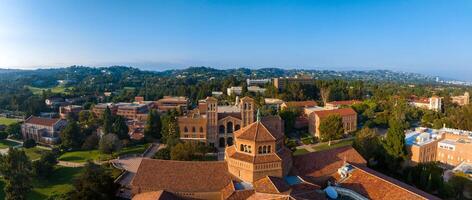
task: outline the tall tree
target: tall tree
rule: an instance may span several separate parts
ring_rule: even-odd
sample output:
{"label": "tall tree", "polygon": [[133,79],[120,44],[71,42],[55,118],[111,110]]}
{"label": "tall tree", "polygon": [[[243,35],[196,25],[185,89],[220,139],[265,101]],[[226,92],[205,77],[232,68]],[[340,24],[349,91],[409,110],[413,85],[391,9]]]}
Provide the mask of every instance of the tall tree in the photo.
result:
{"label": "tall tree", "polygon": [[56,153],[52,151],[47,151],[41,155],[40,159],[33,162],[33,168],[34,174],[38,177],[42,178],[46,178],[50,176],[54,170],[54,166],[58,163]]}
{"label": "tall tree", "polygon": [[121,142],[116,134],[111,133],[105,135],[101,138],[99,143],[99,147],[102,152],[110,154],[114,152],[119,151],[121,148]]}
{"label": "tall tree", "polygon": [[74,120],[71,119],[66,126],[60,133],[61,137],[62,144],[61,145],[66,148],[69,148],[76,149],[80,148],[84,140],[84,137],[81,132],[78,123]]}
{"label": "tall tree", "polygon": [[23,150],[19,150],[14,148],[9,148],[8,154],[0,156],[0,172],[6,182],[4,190],[5,192],[5,199],[10,200],[22,200],[26,199],[26,194],[30,191],[32,187],[31,183],[32,179],[32,169],[31,162]]}
{"label": "tall tree", "polygon": [[91,200],[110,200],[115,199],[115,193],[118,187],[114,182],[114,180],[109,172],[103,167],[95,164],[89,161],[84,168],[84,173],[75,181],[74,188],[75,188],[71,194],[71,200],[80,200],[84,199]]}
{"label": "tall tree", "polygon": [[389,123],[389,127],[387,133],[386,138],[383,144],[384,150],[385,148],[387,158],[386,160],[390,169],[390,170],[394,171],[398,169],[401,163],[407,155],[407,152],[405,146],[405,137],[403,125],[404,123],[397,119],[391,119]]}
{"label": "tall tree", "polygon": [[113,133],[115,133],[118,137],[120,140],[129,139],[129,133],[128,135],[129,130],[125,120],[123,117],[119,116],[117,116],[116,118],[115,116],[115,120],[113,124]]}
{"label": "tall tree", "polygon": [[366,127],[366,128],[361,129],[356,135],[354,140],[353,147],[367,160],[373,159],[377,152],[381,150],[380,142],[379,138],[374,130]]}
{"label": "tall tree", "polygon": [[330,115],[325,118],[321,119],[320,126],[319,125],[320,137],[321,141],[329,141],[339,139],[343,137],[344,131],[343,125],[342,118],[341,116],[337,114],[332,114],[334,115]]}
{"label": "tall tree", "polygon": [[155,138],[158,139],[162,138],[161,129],[162,126],[161,121],[160,115],[158,114],[157,110],[154,109],[149,112],[144,131],[144,135],[147,137]]}
{"label": "tall tree", "polygon": [[178,115],[177,111],[173,110],[172,110],[162,117],[162,138],[163,142],[164,142],[171,147],[178,143],[179,141],[179,133],[177,119],[177,115]]}
{"label": "tall tree", "polygon": [[103,132],[104,134],[108,134],[113,132],[113,125],[114,119],[113,121],[114,116],[113,116],[109,107],[107,107],[104,111],[102,115],[102,124]]}

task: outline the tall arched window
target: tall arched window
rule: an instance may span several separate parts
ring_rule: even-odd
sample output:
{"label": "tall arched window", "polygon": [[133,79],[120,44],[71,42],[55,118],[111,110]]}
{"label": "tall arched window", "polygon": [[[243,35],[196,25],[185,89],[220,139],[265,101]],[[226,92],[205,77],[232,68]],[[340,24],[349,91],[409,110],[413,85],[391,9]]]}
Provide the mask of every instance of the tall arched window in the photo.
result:
{"label": "tall arched window", "polygon": [[188,132],[188,129],[185,125],[184,130],[184,132]]}
{"label": "tall arched window", "polygon": [[265,154],[267,151],[267,147],[265,146],[263,146],[263,153]]}
{"label": "tall arched window", "polygon": [[203,131],[203,127],[200,127],[200,132],[203,133],[204,129]]}
{"label": "tall arched window", "polygon": [[262,146],[259,146],[258,151],[259,154],[262,154]]}
{"label": "tall arched window", "polygon": [[269,144],[267,151],[267,153],[271,153],[271,146]]}
{"label": "tall arched window", "polygon": [[233,131],[233,123],[232,122],[228,122],[226,127],[227,131],[227,133],[232,133]]}
{"label": "tall arched window", "polygon": [[220,125],[219,128],[219,132],[220,134],[224,134],[225,132],[225,127],[222,125]]}

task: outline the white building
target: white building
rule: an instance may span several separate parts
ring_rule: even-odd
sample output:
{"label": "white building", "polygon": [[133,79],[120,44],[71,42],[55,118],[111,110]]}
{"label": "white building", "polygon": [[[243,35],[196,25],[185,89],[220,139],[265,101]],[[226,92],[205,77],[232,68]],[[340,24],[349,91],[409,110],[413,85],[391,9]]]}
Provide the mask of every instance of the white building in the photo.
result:
{"label": "white building", "polygon": [[234,94],[235,95],[241,95],[242,91],[242,87],[240,86],[233,86],[229,88],[227,88],[227,95],[230,96]]}

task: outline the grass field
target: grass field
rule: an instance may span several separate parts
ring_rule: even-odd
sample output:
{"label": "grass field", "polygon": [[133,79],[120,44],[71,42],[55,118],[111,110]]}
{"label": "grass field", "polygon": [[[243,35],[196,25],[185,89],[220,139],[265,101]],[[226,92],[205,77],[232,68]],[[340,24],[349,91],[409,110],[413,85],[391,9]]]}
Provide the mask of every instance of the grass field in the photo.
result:
{"label": "grass field", "polygon": [[112,159],[113,157],[125,155],[130,154],[140,154],[144,152],[148,146],[148,144],[144,144],[146,145],[139,145],[128,147],[122,148],[119,152],[112,155],[102,153],[98,150],[80,151],[67,152],[60,156],[58,160],[64,161],[80,163],[86,162],[87,160],[102,161]]}
{"label": "grass field", "polygon": [[10,118],[0,117],[0,125],[8,125],[18,122],[18,120],[16,119]]}
{"label": "grass field", "polygon": [[67,193],[73,189],[73,183],[74,179],[78,177],[81,173],[83,168],[76,168],[56,166],[54,173],[47,179],[38,179],[36,178],[33,182],[33,190],[27,195],[27,199],[38,200],[42,199],[46,199],[51,196],[63,194]]}
{"label": "grass field", "polygon": [[38,148],[39,147],[34,147],[32,148],[23,148],[23,149],[28,157],[32,160],[35,160],[40,158],[42,153],[46,151],[47,151],[49,150]]}
{"label": "grass field", "polygon": [[44,90],[48,90],[50,89],[52,93],[57,93],[67,94],[70,93],[66,90],[70,90],[74,87],[55,86],[57,87],[47,88],[42,88],[30,86],[26,86],[32,93],[38,95],[42,94],[43,89]]}
{"label": "grass field", "polygon": [[0,149],[3,149],[16,146],[21,145],[21,144],[16,142],[5,140],[0,140]]}
{"label": "grass field", "polygon": [[342,147],[350,145],[352,145],[353,141],[353,139],[349,139],[351,140],[346,140],[336,143],[331,143],[331,146],[328,146],[328,143],[324,143],[320,145],[315,146],[311,147],[315,150],[313,151],[320,151]]}

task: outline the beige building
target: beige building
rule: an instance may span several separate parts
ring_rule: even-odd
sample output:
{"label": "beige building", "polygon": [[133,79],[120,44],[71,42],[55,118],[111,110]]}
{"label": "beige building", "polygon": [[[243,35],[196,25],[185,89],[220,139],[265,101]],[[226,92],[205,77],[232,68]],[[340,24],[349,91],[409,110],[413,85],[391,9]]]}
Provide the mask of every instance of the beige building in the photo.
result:
{"label": "beige building", "polygon": [[82,106],[74,105],[69,105],[67,106],[60,106],[59,109],[59,114],[61,119],[66,119],[71,115],[73,115],[78,116],[80,111],[82,111]]}
{"label": "beige building", "polygon": [[418,98],[414,97],[409,100],[409,104],[412,106],[423,109],[431,110],[436,111],[441,111],[442,109],[442,101],[441,97],[435,96],[433,96],[429,98]]}
{"label": "beige building", "polygon": [[189,101],[187,97],[177,96],[164,96],[163,98],[156,101],[156,106],[159,112],[166,112],[170,110],[174,110],[181,111],[184,113],[186,113],[188,108]]}
{"label": "beige building", "polygon": [[357,113],[351,108],[340,108],[342,109],[326,110],[321,110],[312,112],[308,117],[308,119],[309,133],[316,137],[320,137],[320,132],[319,128],[323,119],[331,115],[338,115],[342,117],[343,126],[345,133],[349,133],[357,130]]}
{"label": "beige building", "polygon": [[469,92],[465,92],[464,95],[455,96],[451,96],[451,98],[452,102],[457,104],[461,106],[468,105],[469,103],[470,97]]}
{"label": "beige building", "polygon": [[22,136],[23,134],[23,140],[32,139],[39,143],[48,145],[52,145],[57,144],[60,140],[60,131],[67,125],[67,121],[62,119],[56,118],[44,118],[32,116],[28,117],[21,126]]}
{"label": "beige building", "polygon": [[297,83],[303,85],[314,85],[315,83],[313,78],[312,77],[302,76],[296,76],[294,77],[288,77],[274,78],[273,81],[274,87],[280,90],[282,90],[286,88],[288,84],[293,84]]}
{"label": "beige building", "polygon": [[327,109],[338,109],[342,107],[347,107],[351,106],[355,104],[362,103],[361,101],[357,100],[346,100],[342,101],[335,101],[327,102],[325,106],[323,106]]}

